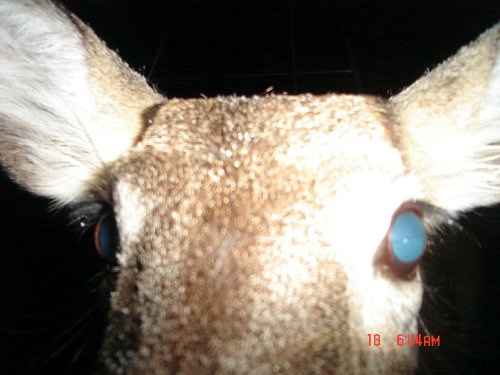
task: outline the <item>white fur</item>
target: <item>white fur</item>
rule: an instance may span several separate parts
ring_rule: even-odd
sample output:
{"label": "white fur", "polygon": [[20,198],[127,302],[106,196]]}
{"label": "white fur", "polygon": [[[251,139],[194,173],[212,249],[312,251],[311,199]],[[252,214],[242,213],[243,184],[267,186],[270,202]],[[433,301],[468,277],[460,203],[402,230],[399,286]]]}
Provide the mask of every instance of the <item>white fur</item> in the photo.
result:
{"label": "white fur", "polygon": [[146,208],[141,202],[141,192],[139,188],[133,185],[130,181],[120,180],[115,187],[115,191],[114,192],[117,197],[116,202],[119,206],[115,208],[116,212],[120,212],[120,215],[116,215],[120,229],[122,243],[130,246],[140,237],[146,221]]}
{"label": "white fur", "polygon": [[0,5],[0,67],[2,72],[0,80],[0,157],[9,168],[7,158],[12,158],[12,150],[16,151],[20,170],[15,177],[34,192],[54,198],[61,204],[81,198],[90,187],[94,178],[104,166],[103,164],[118,157],[125,147],[117,147],[123,143],[130,143],[130,137],[126,141],[109,138],[102,140],[103,129],[99,129],[101,124],[95,120],[97,116],[89,76],[82,36],[67,16],[50,1],[12,0],[1,0]]}
{"label": "white fur", "polygon": [[430,72],[391,100],[400,119],[401,136],[405,157],[414,173],[421,179],[428,202],[454,213],[492,204],[500,200],[500,55],[500,23],[481,35],[478,40],[463,48],[454,56]]}

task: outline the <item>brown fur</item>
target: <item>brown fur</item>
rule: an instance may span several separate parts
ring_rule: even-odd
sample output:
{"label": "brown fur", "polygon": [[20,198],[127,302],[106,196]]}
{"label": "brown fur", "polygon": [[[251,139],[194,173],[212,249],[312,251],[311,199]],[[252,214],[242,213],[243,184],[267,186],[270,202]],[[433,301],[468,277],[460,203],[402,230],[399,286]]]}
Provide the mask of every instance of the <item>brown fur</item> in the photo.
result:
{"label": "brown fur", "polygon": [[[51,27],[53,18],[63,25],[67,44],[75,50],[41,51],[45,66],[33,58],[30,65],[18,63],[9,40],[26,43],[26,56],[33,47],[14,23],[11,37],[2,40],[10,54],[3,61],[26,74],[39,69],[54,84],[65,79],[49,68],[62,55],[74,62],[84,80],[74,98],[61,97],[48,86],[36,105],[22,93],[0,109],[0,161],[12,177],[32,192],[55,198],[59,204],[106,200],[114,212],[120,234],[119,272],[111,300],[110,321],[100,359],[99,375],[236,374],[412,374],[417,362],[416,346],[396,346],[397,333],[417,333],[417,318],[423,291],[417,262],[402,271],[388,262],[392,221],[399,211],[409,208],[422,217],[429,236],[444,218],[474,207],[500,201],[499,155],[500,26],[494,27],[454,57],[389,101],[369,96],[335,95],[279,95],[181,100],[163,98],[103,44],[83,22],[45,1],[22,0],[27,10],[8,0],[10,8],[25,13],[41,29]],[[22,82],[0,81],[0,92],[13,92]],[[82,92],[89,93],[91,102],[75,121],[71,114],[88,98]],[[384,340],[380,346],[368,346],[367,334],[380,334]],[[25,109],[44,117],[40,123],[25,115]],[[53,38],[53,33],[40,33],[40,37]],[[64,164],[53,162],[66,156]]]}
{"label": "brown fur", "polygon": [[[113,360],[125,358],[134,373],[148,374],[181,373],[357,373],[368,372],[366,346],[353,331],[359,316],[349,312],[348,277],[335,257],[336,250],[322,238],[321,228],[315,228],[315,212],[346,187],[339,184],[348,169],[345,160],[360,166],[371,157],[356,145],[356,140],[381,142],[392,148],[385,104],[378,99],[330,95],[322,97],[304,96],[273,96],[258,98],[222,98],[179,101],[171,100],[160,108],[142,139],[113,170],[113,178],[117,183],[132,186],[142,198],[137,204],[146,208],[146,222],[140,236],[128,239],[121,257],[122,269],[113,303],[109,337],[104,348],[104,361],[110,368]],[[379,354],[379,359],[392,363],[398,374],[413,367],[412,350],[388,347]],[[312,160],[303,160],[303,155],[288,156],[290,145],[300,148],[311,143],[313,147],[330,150]],[[120,212],[121,201],[129,199],[114,187],[117,221],[128,220]],[[365,163],[366,169],[386,174],[390,159],[381,164]],[[338,151],[345,139],[350,139],[351,146],[340,158]],[[303,281],[295,285],[297,267],[305,273]],[[284,289],[279,293],[268,286],[276,283]],[[138,354],[129,359],[125,353],[139,350]],[[126,335],[125,343],[117,337],[118,333]],[[293,244],[294,252],[285,247]]]}

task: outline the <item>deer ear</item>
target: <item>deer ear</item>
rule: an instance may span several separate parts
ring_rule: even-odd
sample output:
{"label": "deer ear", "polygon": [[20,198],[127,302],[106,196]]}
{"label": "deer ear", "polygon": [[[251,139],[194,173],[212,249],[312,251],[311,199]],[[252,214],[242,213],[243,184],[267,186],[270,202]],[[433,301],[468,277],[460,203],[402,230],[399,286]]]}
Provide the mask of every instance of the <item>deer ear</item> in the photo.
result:
{"label": "deer ear", "polygon": [[465,210],[478,206],[489,205],[500,201],[500,23],[482,34],[475,42],[460,49],[458,53],[421,78],[412,85],[390,100],[398,122],[395,126],[396,139],[410,169],[421,180],[426,200],[453,212]]}
{"label": "deer ear", "polygon": [[142,115],[147,108],[164,99],[148,86],[144,78],[133,71],[100,41],[91,30],[72,14],[46,0],[5,0],[0,3],[0,66],[2,70],[0,77],[0,161],[13,179],[32,192],[50,197],[62,204],[82,198],[90,188],[94,188],[106,165],[120,156],[134,143],[143,126]]}

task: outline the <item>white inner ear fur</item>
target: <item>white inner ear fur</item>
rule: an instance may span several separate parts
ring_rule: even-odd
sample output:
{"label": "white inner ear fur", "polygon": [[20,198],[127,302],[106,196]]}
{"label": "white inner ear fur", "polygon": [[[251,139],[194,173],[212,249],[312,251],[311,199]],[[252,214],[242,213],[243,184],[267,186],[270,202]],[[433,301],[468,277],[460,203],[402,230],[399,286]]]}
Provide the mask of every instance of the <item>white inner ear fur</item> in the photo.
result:
{"label": "white inner ear fur", "polygon": [[453,213],[470,209],[478,206],[489,205],[500,200],[500,170],[499,166],[500,144],[500,23],[481,35],[478,40],[463,48],[454,56],[437,67],[391,100],[400,121],[398,130],[404,155],[414,173],[419,176],[425,188],[426,200]]}
{"label": "white inner ear fur", "polygon": [[16,174],[22,184],[28,182],[30,189],[40,194],[51,196],[64,203],[82,194],[102,160],[92,145],[92,141],[86,128],[93,116],[93,101],[88,82],[88,73],[80,36],[66,17],[49,2],[44,2],[44,6],[34,6],[31,1],[3,1],[0,5],[0,64],[2,71],[0,82],[0,92],[2,132],[1,146],[4,158],[11,157],[4,155],[18,145],[20,151],[14,154],[25,171]]}
{"label": "white inner ear fur", "polygon": [[[480,112],[479,121],[492,127],[500,128],[500,37],[498,37],[496,45],[496,54],[494,67],[491,71],[491,77],[489,85],[487,89],[484,101]],[[500,29],[498,25],[495,29]]]}
{"label": "white inner ear fur", "polygon": [[[86,26],[75,19],[79,26],[75,25],[67,14],[47,0],[2,0],[0,4],[0,65],[2,69],[0,80],[0,160],[16,181],[33,192],[53,198],[59,205],[80,199],[94,186],[107,163],[115,160],[131,146],[141,127],[139,115],[133,117],[135,101],[133,95],[127,92],[120,92],[114,87],[117,78],[108,76],[108,65],[115,65],[123,80],[138,81],[147,88],[145,81],[129,69],[118,57],[111,53],[103,57],[90,54],[85,43],[92,39],[95,45],[104,50],[92,32],[82,33]],[[131,103],[130,107],[113,106],[115,99]],[[92,69],[103,70],[102,75],[96,77]],[[105,111],[99,106],[103,103],[110,107]],[[102,77],[109,77],[105,84],[99,81]],[[151,95],[152,100],[160,100],[161,96]]]}

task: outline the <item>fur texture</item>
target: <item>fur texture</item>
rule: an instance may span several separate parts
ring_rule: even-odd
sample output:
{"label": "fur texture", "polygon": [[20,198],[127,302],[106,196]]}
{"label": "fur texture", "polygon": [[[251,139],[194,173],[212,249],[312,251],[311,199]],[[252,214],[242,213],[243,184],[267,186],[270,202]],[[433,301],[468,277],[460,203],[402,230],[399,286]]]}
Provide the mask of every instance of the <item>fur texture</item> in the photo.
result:
{"label": "fur texture", "polygon": [[470,209],[476,206],[485,206],[498,202],[499,196],[500,169],[498,168],[500,151],[498,141],[500,137],[500,29],[498,25],[483,34],[478,40],[462,48],[456,55],[436,68],[390,101],[399,119],[399,126],[396,134],[410,168],[418,174],[426,189],[426,198],[429,202],[453,212]]}
{"label": "fur texture", "polygon": [[[119,274],[111,300],[110,322],[101,354],[99,374],[272,374],[402,374],[414,371],[417,355],[414,346],[397,347],[394,337],[399,333],[416,333],[423,288],[416,263],[402,270],[388,261],[392,221],[402,209],[420,215],[429,235],[442,219],[468,209],[500,201],[498,166],[500,135],[500,24],[495,27],[389,101],[367,96],[333,95],[282,95],[248,98],[226,97],[166,101],[133,72],[77,18],[47,1],[0,1],[0,163],[22,187],[63,204],[103,200],[112,206],[120,234]],[[378,333],[387,339],[380,347],[367,347],[367,333]]]}
{"label": "fur texture", "polygon": [[[7,167],[14,166],[11,173],[16,180],[33,192],[52,197],[60,204],[68,203],[83,198],[99,185],[100,176],[106,164],[114,160],[129,148],[142,126],[140,115],[144,107],[159,102],[163,99],[146,85],[144,78],[129,70],[114,53],[105,49],[101,42],[79,20],[73,19],[52,3],[44,0],[37,2],[22,0],[0,2],[0,65],[3,71],[0,87],[2,134],[0,141],[3,164]],[[111,92],[103,94],[107,90],[111,91],[124,81],[131,85],[130,92],[135,88],[140,99],[127,106],[129,110],[125,114],[115,110],[121,98]],[[107,60],[113,60],[118,69],[105,67]],[[111,84],[102,75],[114,80]]]}

